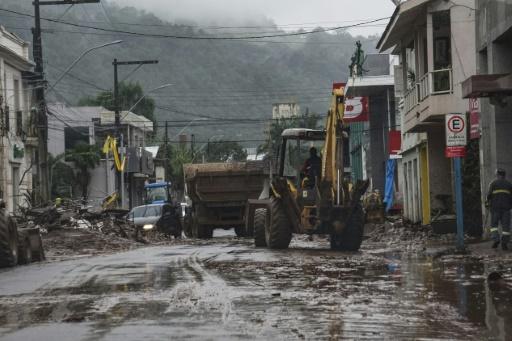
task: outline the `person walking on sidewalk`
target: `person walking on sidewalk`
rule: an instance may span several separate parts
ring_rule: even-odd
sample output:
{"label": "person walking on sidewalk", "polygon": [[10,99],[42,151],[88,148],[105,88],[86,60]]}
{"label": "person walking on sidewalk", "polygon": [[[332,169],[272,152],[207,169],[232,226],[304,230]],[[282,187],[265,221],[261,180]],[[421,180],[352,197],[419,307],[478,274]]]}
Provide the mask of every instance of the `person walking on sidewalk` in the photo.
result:
{"label": "person walking on sidewalk", "polygon": [[[492,248],[497,248],[501,241],[503,251],[504,250],[508,250],[508,243],[510,240],[510,222],[511,216],[510,211],[512,207],[512,184],[506,178],[506,172],[502,169],[498,169],[496,172],[497,177],[490,185],[487,197],[486,206],[490,207],[491,219],[491,227],[490,231],[493,242]],[[501,239],[498,227],[500,222],[501,224],[502,228]]]}

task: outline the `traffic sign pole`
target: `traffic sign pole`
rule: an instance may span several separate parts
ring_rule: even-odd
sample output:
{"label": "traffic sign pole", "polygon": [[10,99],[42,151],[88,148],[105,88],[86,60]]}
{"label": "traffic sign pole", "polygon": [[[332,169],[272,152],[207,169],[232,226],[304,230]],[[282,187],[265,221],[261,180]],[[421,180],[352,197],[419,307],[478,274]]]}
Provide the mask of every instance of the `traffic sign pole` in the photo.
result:
{"label": "traffic sign pole", "polygon": [[457,248],[460,252],[464,250],[464,235],[463,212],[463,204],[462,185],[461,158],[456,156],[453,160],[453,164],[455,175],[455,186],[456,208],[457,234]]}
{"label": "traffic sign pole", "polygon": [[445,116],[446,126],[446,145],[445,156],[453,159],[453,168],[455,175],[454,183],[455,185],[456,212],[457,232],[457,241],[456,246],[459,251],[464,251],[464,235],[463,212],[462,178],[461,159],[465,154],[465,147],[467,143],[467,131],[466,116],[462,114],[449,114]]}

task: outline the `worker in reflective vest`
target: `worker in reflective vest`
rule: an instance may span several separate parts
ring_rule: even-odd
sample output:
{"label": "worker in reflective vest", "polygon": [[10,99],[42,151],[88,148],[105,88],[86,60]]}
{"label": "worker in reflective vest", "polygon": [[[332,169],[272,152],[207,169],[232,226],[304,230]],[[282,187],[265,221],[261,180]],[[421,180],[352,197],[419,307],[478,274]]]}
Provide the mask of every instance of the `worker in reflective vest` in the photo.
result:
{"label": "worker in reflective vest", "polygon": [[[493,242],[492,248],[497,248],[501,241],[503,251],[504,250],[508,250],[508,243],[510,240],[510,217],[511,219],[510,211],[512,207],[512,183],[505,179],[506,173],[504,169],[499,169],[496,171],[497,179],[490,184],[487,199],[486,206],[490,208],[491,218],[491,227],[490,231]],[[501,222],[502,229],[501,238],[498,227]]]}

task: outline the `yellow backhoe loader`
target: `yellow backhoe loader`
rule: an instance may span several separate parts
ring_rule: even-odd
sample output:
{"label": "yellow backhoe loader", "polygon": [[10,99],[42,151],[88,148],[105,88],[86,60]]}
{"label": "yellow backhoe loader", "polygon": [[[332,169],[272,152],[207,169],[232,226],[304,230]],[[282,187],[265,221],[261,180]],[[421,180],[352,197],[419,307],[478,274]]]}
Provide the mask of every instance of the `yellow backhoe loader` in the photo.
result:
{"label": "yellow backhoe loader", "polygon": [[[344,101],[344,86],[333,90],[331,105],[324,130],[317,130],[297,128],[283,130],[282,141],[278,154],[276,174],[271,176],[258,200],[249,200],[246,230],[254,232],[255,246],[260,247],[268,247],[274,249],[284,249],[288,247],[293,234],[330,234],[331,248],[336,250],[357,251],[362,243],[364,224],[364,214],[361,204],[361,198],[368,188],[368,181],[358,181],[354,186],[344,179],[343,146],[347,137],[343,129]],[[311,171],[308,166],[308,156],[314,154],[316,150],[322,150],[321,155],[317,157],[317,171]]]}

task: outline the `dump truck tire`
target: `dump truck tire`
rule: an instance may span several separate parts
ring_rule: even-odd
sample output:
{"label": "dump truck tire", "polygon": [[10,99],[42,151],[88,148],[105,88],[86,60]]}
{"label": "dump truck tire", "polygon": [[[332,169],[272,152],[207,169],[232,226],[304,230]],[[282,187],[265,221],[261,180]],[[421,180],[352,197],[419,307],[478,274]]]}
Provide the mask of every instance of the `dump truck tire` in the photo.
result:
{"label": "dump truck tire", "polygon": [[237,237],[246,237],[247,233],[246,235],[245,227],[243,226],[235,226],[234,230]]}
{"label": "dump truck tire", "polygon": [[256,247],[266,247],[267,245],[265,234],[265,227],[267,211],[267,210],[263,208],[261,209],[257,209],[255,210],[254,219],[254,242]]}
{"label": "dump truck tire", "polygon": [[213,237],[213,229],[205,225],[201,224],[200,225],[197,218],[194,214],[192,224],[192,235],[194,238],[203,239],[209,239]]}
{"label": "dump truck tire", "polygon": [[184,233],[187,238],[193,238],[193,218],[191,214],[189,213],[187,213],[185,217],[183,219]]}
{"label": "dump truck tire", "polygon": [[358,204],[354,209],[350,219],[347,223],[346,227],[341,235],[331,235],[331,249],[335,250],[348,251],[357,251],[359,250],[363,240],[365,217],[362,207]]}
{"label": "dump truck tire", "polygon": [[206,225],[202,225],[198,224],[197,227],[197,238],[202,239],[209,239],[213,237],[213,229]]}
{"label": "dump truck tire", "polygon": [[43,261],[46,259],[43,245],[41,236],[42,235],[38,234],[35,241],[36,241],[36,245],[32,245],[32,261]]}
{"label": "dump truck tire", "polygon": [[18,250],[19,258],[19,264],[28,264],[32,262],[33,257],[32,253],[32,249],[29,237],[25,236],[19,235],[19,245]]}
{"label": "dump truck tire", "polygon": [[0,210],[0,267],[5,267],[14,266],[18,264],[18,241],[17,228],[14,222],[12,221],[6,216],[4,211]]}
{"label": "dump truck tire", "polygon": [[290,243],[292,236],[292,229],[281,200],[273,197],[270,204],[270,213],[267,217],[265,226],[266,234],[265,232],[267,246],[272,249],[287,249]]}

